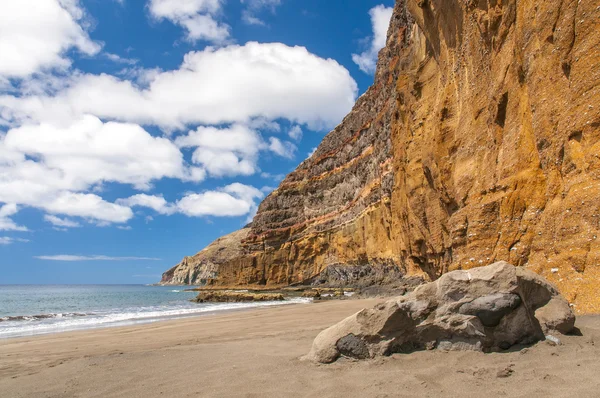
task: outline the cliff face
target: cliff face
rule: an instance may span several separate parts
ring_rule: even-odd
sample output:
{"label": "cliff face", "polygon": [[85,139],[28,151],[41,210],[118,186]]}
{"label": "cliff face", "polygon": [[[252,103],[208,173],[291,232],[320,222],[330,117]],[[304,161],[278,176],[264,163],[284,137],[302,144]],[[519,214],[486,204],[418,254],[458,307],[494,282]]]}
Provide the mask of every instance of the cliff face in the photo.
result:
{"label": "cliff face", "polygon": [[[390,27],[387,47],[381,52],[375,82],[342,123],[328,135],[312,157],[301,164],[263,203],[240,245],[223,257],[207,282],[220,285],[259,284],[277,285],[318,280],[333,275],[340,280],[363,279],[381,280],[402,275],[418,275],[431,280],[448,271],[486,265],[502,260],[534,270],[554,282],[579,312],[600,311],[600,61],[600,4],[595,0],[538,2],[521,0],[398,0]],[[171,275],[188,273],[202,262],[201,251],[194,261],[187,261],[166,273],[162,280],[169,284]]]}

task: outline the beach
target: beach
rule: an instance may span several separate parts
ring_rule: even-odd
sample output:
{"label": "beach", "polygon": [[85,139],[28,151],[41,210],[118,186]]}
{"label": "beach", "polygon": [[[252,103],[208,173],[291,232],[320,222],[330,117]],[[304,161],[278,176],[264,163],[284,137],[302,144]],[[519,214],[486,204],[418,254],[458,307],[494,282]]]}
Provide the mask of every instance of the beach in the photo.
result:
{"label": "beach", "polygon": [[495,396],[530,397],[596,397],[600,388],[599,371],[600,316],[582,316],[576,322],[583,336],[561,336],[562,344],[557,346],[544,342],[528,348],[499,353],[425,351],[363,361],[342,359],[331,365],[318,365],[300,359],[310,350],[313,339],[320,331],[359,310],[375,305],[380,299],[335,301],[231,312],[141,325],[0,340],[0,396],[5,397],[303,397],[422,397],[458,396],[467,397]]}

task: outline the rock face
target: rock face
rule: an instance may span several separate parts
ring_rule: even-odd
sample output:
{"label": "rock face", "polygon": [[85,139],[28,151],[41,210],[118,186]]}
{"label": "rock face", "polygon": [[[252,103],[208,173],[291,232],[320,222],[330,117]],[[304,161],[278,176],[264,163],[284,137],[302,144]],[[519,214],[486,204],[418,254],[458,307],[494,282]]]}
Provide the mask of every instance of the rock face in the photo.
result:
{"label": "rock face", "polygon": [[[324,140],[312,157],[300,164],[262,204],[241,245],[224,261],[216,262],[209,283],[220,285],[270,284],[281,285],[322,280],[344,274],[344,269],[359,269],[365,275],[417,276],[433,281],[448,271],[480,267],[502,260],[530,269],[552,281],[579,312],[600,311],[598,284],[600,277],[600,73],[600,9],[594,0],[560,0],[544,2],[508,0],[397,0],[389,31],[387,45],[381,52],[374,84],[357,102],[352,112]],[[170,272],[184,277],[198,267],[184,264]]]}
{"label": "rock face", "polygon": [[182,262],[165,272],[162,276],[161,284],[168,285],[205,285],[217,278],[220,265],[240,256],[243,254],[241,243],[248,235],[250,229],[246,228],[220,238],[204,249],[192,257],[185,257]]}
{"label": "rock face", "polygon": [[553,286],[536,274],[521,268],[517,268],[505,262],[499,262],[491,265],[466,271],[454,271],[444,275],[436,281],[418,287],[414,292],[388,301],[372,309],[365,309],[320,333],[315,340],[308,359],[323,363],[329,363],[341,356],[362,359],[395,353],[405,353],[421,349],[498,351],[507,349],[516,344],[528,344],[545,339],[546,335],[570,332],[574,328],[575,317],[568,303]]}

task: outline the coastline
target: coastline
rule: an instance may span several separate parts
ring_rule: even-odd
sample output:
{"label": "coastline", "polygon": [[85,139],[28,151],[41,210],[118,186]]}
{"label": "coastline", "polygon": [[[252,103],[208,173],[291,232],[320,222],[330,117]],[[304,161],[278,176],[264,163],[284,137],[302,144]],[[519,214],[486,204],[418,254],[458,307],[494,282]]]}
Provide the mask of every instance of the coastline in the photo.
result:
{"label": "coastline", "polygon": [[491,354],[429,351],[359,362],[341,360],[331,365],[316,365],[299,359],[309,351],[314,338],[320,331],[359,310],[375,305],[382,299],[358,299],[254,309],[137,325],[0,340],[0,390],[5,397],[115,397],[202,396],[219,397],[242,396],[252,397],[309,396],[331,397],[440,396],[526,396],[581,397],[594,396],[600,386],[596,376],[600,368],[597,360],[600,348],[593,343],[600,340],[600,316],[584,316],[577,320],[583,336],[566,336],[559,347],[541,343],[521,351]]}
{"label": "coastline", "polygon": [[213,313],[242,310],[279,305],[290,305],[298,303],[308,303],[309,299],[298,297],[288,297],[285,301],[269,302],[265,301],[257,302],[195,303],[191,302],[197,293],[184,291],[183,287],[156,288],[139,285],[116,285],[106,286],[102,285],[82,286],[56,285],[58,286],[22,286],[0,287],[0,297],[5,304],[0,311],[0,340],[7,338],[15,338],[66,332],[78,330],[90,330],[111,327],[138,325],[166,320],[188,318]]}

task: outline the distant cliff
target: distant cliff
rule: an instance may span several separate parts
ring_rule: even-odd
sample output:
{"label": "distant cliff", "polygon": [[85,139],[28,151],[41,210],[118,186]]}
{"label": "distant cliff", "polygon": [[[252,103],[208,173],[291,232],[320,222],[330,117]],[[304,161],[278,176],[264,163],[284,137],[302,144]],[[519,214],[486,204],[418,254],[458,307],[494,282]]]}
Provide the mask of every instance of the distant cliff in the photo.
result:
{"label": "distant cliff", "polygon": [[365,279],[376,283],[406,275],[435,279],[449,270],[473,268],[502,260],[537,271],[556,284],[579,312],[600,311],[600,9],[596,0],[535,2],[511,0],[397,0],[389,31],[387,45],[380,53],[375,82],[340,125],[327,135],[313,156],[296,169],[263,201],[251,227],[223,238],[195,256],[186,259],[163,275],[163,283],[234,285],[284,285],[303,282],[355,283]]}

